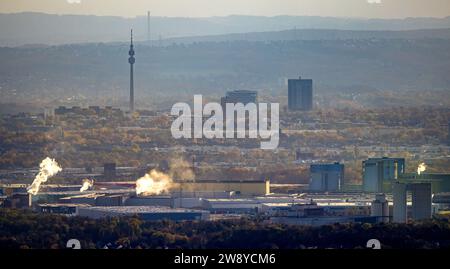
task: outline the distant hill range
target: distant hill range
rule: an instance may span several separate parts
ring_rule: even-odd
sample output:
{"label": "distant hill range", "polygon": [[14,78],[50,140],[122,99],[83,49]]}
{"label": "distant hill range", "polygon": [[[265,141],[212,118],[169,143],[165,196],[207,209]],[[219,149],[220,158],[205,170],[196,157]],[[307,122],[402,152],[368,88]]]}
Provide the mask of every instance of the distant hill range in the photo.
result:
{"label": "distant hill range", "polygon": [[293,30],[266,32],[239,33],[219,35],[199,36],[187,37],[171,38],[163,40],[157,42],[151,41],[155,44],[169,45],[174,43],[181,44],[186,44],[198,42],[215,42],[238,41],[279,41],[283,40],[287,41],[300,40],[359,40],[382,39],[406,39],[410,40],[425,39],[450,39],[450,29],[427,29],[417,30],[395,31],[384,31],[380,30],[376,31],[335,30],[325,29],[295,29]]}
{"label": "distant hill range", "polygon": [[[194,18],[152,17],[151,22],[151,39],[155,42],[184,42],[237,40],[237,39],[262,41],[281,40],[343,39],[364,38],[448,38],[449,30],[439,30],[450,28],[450,17],[444,18],[373,19],[318,17],[292,16],[260,17],[256,16],[228,16],[226,17]],[[120,42],[128,40],[128,33],[131,27],[135,30],[137,40],[143,41],[147,40],[147,20],[145,16],[133,18],[73,15],[54,15],[39,13],[19,13],[15,14],[0,14],[0,46],[19,46],[33,44],[44,44],[48,45],[78,43]],[[435,29],[432,31],[422,31],[425,29]]]}

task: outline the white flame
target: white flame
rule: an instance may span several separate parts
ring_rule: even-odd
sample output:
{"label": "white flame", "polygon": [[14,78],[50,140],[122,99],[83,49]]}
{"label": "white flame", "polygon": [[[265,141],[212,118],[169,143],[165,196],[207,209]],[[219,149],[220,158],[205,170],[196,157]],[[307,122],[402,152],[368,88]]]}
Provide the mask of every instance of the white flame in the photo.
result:
{"label": "white flame", "polygon": [[427,167],[425,164],[426,163],[423,163],[419,164],[419,165],[417,169],[417,174],[420,175],[421,175],[422,172],[426,171]]}
{"label": "white flame", "polygon": [[170,176],[161,172],[155,171],[157,170],[152,170],[152,171],[136,181],[136,194],[139,195],[141,194],[146,195],[157,195],[168,191],[171,186],[172,186],[173,182]]}
{"label": "white flame", "polygon": [[91,188],[93,187],[94,181],[95,180],[85,179],[84,179],[82,184],[83,184],[81,188],[80,187],[80,192],[82,192],[86,191]]}
{"label": "white flame", "polygon": [[39,191],[41,184],[46,182],[49,178],[55,175],[59,172],[63,170],[62,169],[55,160],[48,157],[47,158],[43,160],[40,164],[40,170],[38,174],[36,176],[33,182],[27,189],[28,193],[33,194],[31,195],[36,195]]}

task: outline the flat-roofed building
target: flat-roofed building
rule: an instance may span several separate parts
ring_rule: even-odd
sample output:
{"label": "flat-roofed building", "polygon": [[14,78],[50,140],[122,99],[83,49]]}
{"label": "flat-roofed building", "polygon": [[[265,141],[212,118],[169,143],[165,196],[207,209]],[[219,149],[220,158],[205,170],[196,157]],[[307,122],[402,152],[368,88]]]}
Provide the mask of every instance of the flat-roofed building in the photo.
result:
{"label": "flat-roofed building", "polygon": [[252,103],[257,104],[258,100],[258,92],[256,91],[242,90],[237,90],[235,91],[229,91],[225,94],[227,95],[221,99],[221,104],[223,108],[225,108],[227,103],[235,104],[240,103],[241,103],[245,105]]}
{"label": "flat-roofed building", "polygon": [[310,166],[310,182],[309,189],[310,191],[325,192],[333,192],[340,191],[343,184],[345,174],[344,171],[345,169],[343,164],[337,163],[332,164],[314,164]]}
{"label": "flat-roofed building", "polygon": [[399,178],[405,171],[405,158],[390,158],[384,157],[382,158],[371,158],[367,160],[362,162],[363,170],[363,190],[366,192],[374,192],[381,193],[386,192],[391,190],[391,183],[395,180]]}
{"label": "flat-roofed building", "polygon": [[176,221],[180,221],[197,220],[206,221],[210,219],[210,215],[209,211],[178,208],[150,206],[123,206],[121,207],[93,207],[79,208],[79,216],[87,217],[96,219],[112,217],[131,216],[136,215],[144,220],[149,221],[169,220]]}
{"label": "flat-roofed building", "polygon": [[408,183],[395,182],[393,185],[393,222],[398,223],[406,223],[408,220],[408,214],[407,195],[409,190],[412,195],[412,204],[411,219],[414,221],[429,219],[432,217],[432,198],[431,183],[416,183],[412,182]]}
{"label": "flat-roofed building", "polygon": [[234,192],[238,195],[249,196],[257,196],[266,195],[270,194],[270,180],[253,180],[233,181],[227,180],[223,181],[219,180],[215,181],[211,180],[200,180],[196,181],[188,181],[178,182],[177,187],[172,189],[171,192]]}

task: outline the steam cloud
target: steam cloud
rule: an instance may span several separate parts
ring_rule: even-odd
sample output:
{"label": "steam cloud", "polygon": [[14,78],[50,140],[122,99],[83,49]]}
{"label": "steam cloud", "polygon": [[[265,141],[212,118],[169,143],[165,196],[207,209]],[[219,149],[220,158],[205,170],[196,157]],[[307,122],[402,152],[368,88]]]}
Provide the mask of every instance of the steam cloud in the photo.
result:
{"label": "steam cloud", "polygon": [[419,164],[419,165],[417,169],[417,174],[420,175],[421,175],[421,173],[426,171],[427,167],[425,164],[426,163],[423,163]]}
{"label": "steam cloud", "polygon": [[152,170],[152,171],[136,181],[136,195],[158,195],[162,193],[168,192],[168,191],[173,185],[172,178],[168,175],[161,172],[155,171],[157,170]]}
{"label": "steam cloud", "polygon": [[80,187],[80,192],[82,192],[86,191],[91,188],[93,187],[94,181],[95,180],[85,179],[84,178],[82,185],[81,189]]}
{"label": "steam cloud", "polygon": [[81,0],[67,0],[67,3],[72,4],[81,4]]}
{"label": "steam cloud", "polygon": [[382,2],[382,0],[367,0],[367,3],[372,4],[381,4]]}
{"label": "steam cloud", "polygon": [[55,160],[48,157],[47,158],[43,160],[40,164],[40,170],[33,182],[27,189],[27,192],[33,195],[37,195],[39,191],[41,184],[46,182],[49,178],[55,175],[59,172],[63,170],[62,169]]}

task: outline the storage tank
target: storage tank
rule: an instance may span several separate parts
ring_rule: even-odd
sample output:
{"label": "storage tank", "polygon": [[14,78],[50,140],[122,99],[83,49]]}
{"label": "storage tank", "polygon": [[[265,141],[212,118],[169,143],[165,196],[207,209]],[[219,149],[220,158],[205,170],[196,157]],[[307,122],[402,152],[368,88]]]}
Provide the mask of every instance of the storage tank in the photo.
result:
{"label": "storage tank", "polygon": [[372,202],[371,207],[371,216],[377,218],[377,222],[382,223],[388,223],[389,221],[389,204],[386,198],[385,194],[377,194],[374,201]]}

